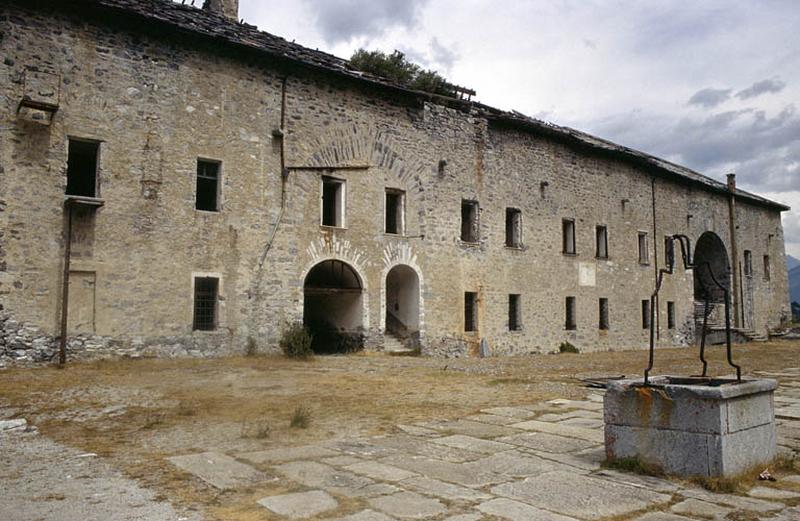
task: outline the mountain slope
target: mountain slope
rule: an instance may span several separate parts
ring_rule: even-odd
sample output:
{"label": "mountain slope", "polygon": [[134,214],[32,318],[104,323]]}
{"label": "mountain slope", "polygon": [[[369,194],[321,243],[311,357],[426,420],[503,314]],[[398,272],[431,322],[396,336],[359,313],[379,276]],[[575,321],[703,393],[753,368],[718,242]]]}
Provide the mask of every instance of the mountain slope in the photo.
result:
{"label": "mountain slope", "polygon": [[790,271],[799,266],[800,266],[800,259],[798,259],[790,255],[787,255],[786,258],[787,265],[787,269]]}
{"label": "mountain slope", "polygon": [[800,303],[800,265],[799,265],[789,270],[789,279],[790,301]]}

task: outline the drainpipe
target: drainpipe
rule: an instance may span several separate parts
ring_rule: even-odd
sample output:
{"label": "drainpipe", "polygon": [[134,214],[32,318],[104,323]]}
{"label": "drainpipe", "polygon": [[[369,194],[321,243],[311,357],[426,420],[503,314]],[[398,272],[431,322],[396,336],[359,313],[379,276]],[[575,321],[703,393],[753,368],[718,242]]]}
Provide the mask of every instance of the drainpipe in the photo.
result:
{"label": "drainpipe", "polygon": [[736,235],[736,215],[735,200],[736,182],[734,173],[729,173],[727,177],[728,200],[729,214],[729,227],[732,255],[731,263],[732,271],[732,284],[734,327],[740,327],[741,325],[739,309],[741,304],[740,300],[738,254]]}
{"label": "drainpipe", "polygon": [[71,250],[72,226],[72,215],[73,211],[70,199],[65,199],[64,207],[66,214],[66,230],[63,267],[60,334],[59,349],[58,367],[64,367],[66,360],[66,349],[67,333],[68,311],[69,285],[69,281]]}
{"label": "drainpipe", "polygon": [[[652,218],[653,228],[653,239],[652,239],[654,255],[654,286],[658,285],[659,265],[657,231],[656,203],[655,188],[655,177],[651,177]],[[660,339],[660,324],[659,301],[658,295],[656,295],[654,301],[655,327],[656,337]]]}

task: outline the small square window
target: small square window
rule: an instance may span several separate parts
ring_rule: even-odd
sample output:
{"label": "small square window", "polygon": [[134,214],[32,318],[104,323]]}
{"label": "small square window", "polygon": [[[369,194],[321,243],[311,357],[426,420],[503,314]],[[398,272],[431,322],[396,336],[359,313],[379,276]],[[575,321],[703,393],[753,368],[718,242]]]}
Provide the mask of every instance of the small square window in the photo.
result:
{"label": "small square window", "polygon": [[519,209],[511,208],[506,208],[505,231],[505,246],[507,247],[518,248],[522,246],[522,214]]}
{"label": "small square window", "polygon": [[609,315],[608,298],[599,298],[599,324],[598,326],[600,330],[609,330]]}
{"label": "small square window", "polygon": [[645,265],[649,264],[649,253],[647,237],[647,232],[638,232],[638,241],[639,263]]}
{"label": "small square window", "polygon": [[509,294],[508,309],[509,318],[508,325],[509,331],[517,331],[521,329],[521,319],[520,298],[520,294]]}
{"label": "small square window", "polygon": [[219,211],[219,184],[220,162],[198,159],[197,164],[196,203],[196,209],[215,212]]}
{"label": "small square window", "polygon": [[464,328],[466,332],[473,332],[477,330],[477,292],[465,292],[464,305],[464,312],[465,322]]}
{"label": "small square window", "polygon": [[641,300],[641,321],[643,329],[650,329],[650,300]]}
{"label": "small square window", "polygon": [[324,226],[339,227],[345,227],[345,181],[341,179],[326,176],[322,176],[322,183],[321,206],[321,223]]}
{"label": "small square window", "polygon": [[462,200],[461,209],[461,240],[465,242],[476,243],[480,241],[479,228],[479,207],[477,201],[466,200]]}
{"label": "small square window", "polygon": [[675,329],[675,303],[672,301],[667,301],[667,323],[668,329]]}
{"label": "small square window", "polygon": [[97,191],[97,179],[99,150],[100,142],[88,141],[70,138],[68,144],[67,177],[66,195],[89,197],[96,197]]}
{"label": "small square window", "polygon": [[403,235],[405,226],[405,192],[393,189],[386,189],[385,198],[385,233],[392,234]]}
{"label": "small square window", "polygon": [[753,275],[752,260],[752,252],[749,250],[744,250],[744,275],[750,277]]}
{"label": "small square window", "polygon": [[608,242],[607,227],[603,225],[598,225],[596,228],[596,257],[599,259],[608,259]]}
{"label": "small square window", "polygon": [[564,219],[562,222],[562,250],[564,254],[576,254],[575,222],[574,220],[568,219]]}
{"label": "small square window", "polygon": [[193,329],[204,331],[215,330],[217,325],[216,314],[217,316],[217,307],[219,279],[214,277],[196,277],[194,280],[194,312]]}
{"label": "small square window", "polygon": [[573,296],[568,296],[565,300],[565,329],[570,330],[575,330],[577,326],[576,323],[576,298]]}

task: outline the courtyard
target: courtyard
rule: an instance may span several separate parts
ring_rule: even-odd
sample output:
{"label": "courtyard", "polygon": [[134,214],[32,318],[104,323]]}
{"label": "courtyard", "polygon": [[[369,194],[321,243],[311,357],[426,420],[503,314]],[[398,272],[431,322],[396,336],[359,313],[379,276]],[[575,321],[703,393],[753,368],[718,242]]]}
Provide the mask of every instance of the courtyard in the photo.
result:
{"label": "courtyard", "polygon": [[[441,359],[366,353],[298,361],[272,356],[188,360],[142,359],[72,364],[62,371],[54,368],[10,368],[0,373],[0,420],[27,420],[27,425],[0,433],[0,519],[19,520],[167,519],[204,520],[338,519],[355,521],[409,519],[468,521],[501,519],[683,521],[688,519],[777,520],[800,519],[800,341],[782,341],[738,346],[733,350],[746,375],[776,378],[780,384],[775,400],[780,460],[770,471],[777,481],[759,481],[754,474],[734,483],[692,482],[655,477],[604,466],[602,403],[603,389],[586,383],[620,376],[639,377],[647,359],[644,351],[541,355],[504,358]],[[695,348],[658,350],[654,374],[695,374],[700,366]],[[710,374],[728,374],[723,347],[711,347]]]}

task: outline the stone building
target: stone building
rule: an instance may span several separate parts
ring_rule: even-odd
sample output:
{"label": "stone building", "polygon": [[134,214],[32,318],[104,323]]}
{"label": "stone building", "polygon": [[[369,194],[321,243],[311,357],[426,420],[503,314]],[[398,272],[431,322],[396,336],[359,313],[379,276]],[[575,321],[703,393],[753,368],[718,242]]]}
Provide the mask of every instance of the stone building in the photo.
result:
{"label": "stone building", "polygon": [[[731,292],[735,325],[749,336],[766,334],[789,314],[781,205],[715,181],[683,167],[582,133],[462,99],[411,91],[389,81],[353,70],[346,61],[284,40],[237,21],[237,0],[209,0],[202,9],[163,0],[5,0],[0,6],[0,290],[2,301],[1,358],[49,358],[64,326],[73,354],[107,351],[134,355],[213,354],[274,349],[286,323],[301,321],[348,345],[363,341],[369,349],[414,342],[427,354],[473,354],[484,337],[493,354],[552,352],[566,341],[586,351],[647,346],[650,295],[666,257],[666,236],[683,233],[691,239],[696,263],[707,263]],[[654,313],[660,346],[692,342],[702,290],[696,275],[680,266],[665,279]]]}

